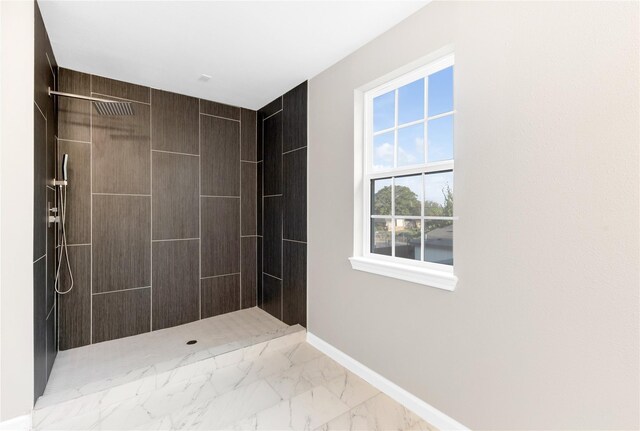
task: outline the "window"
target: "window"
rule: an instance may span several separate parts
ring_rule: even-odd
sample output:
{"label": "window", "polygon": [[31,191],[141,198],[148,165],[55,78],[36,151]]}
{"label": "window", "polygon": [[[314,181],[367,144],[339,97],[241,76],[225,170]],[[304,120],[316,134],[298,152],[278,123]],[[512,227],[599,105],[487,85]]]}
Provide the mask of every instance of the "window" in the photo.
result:
{"label": "window", "polygon": [[362,170],[363,208],[360,212],[363,216],[362,254],[351,259],[354,268],[405,279],[452,290],[457,279],[453,276],[454,180],[454,90],[453,86],[454,66],[453,55],[449,55],[365,92],[363,96],[364,121]]}

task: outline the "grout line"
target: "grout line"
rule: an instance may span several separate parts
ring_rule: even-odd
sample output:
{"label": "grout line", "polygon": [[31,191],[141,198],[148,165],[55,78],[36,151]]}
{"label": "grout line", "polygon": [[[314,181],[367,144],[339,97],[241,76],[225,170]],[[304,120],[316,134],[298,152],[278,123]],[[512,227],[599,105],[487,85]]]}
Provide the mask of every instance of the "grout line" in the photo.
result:
{"label": "grout line", "polygon": [[304,149],[308,148],[306,147],[308,146],[304,146],[291,150],[281,153],[284,155],[287,154]]}
{"label": "grout line", "polygon": [[255,235],[241,235],[241,238],[245,238],[260,237],[261,239],[262,235],[253,234]]}
{"label": "grout line", "polygon": [[263,271],[263,275],[266,275],[272,278],[282,281],[282,278],[277,277],[268,273]]}
{"label": "grout line", "polygon": [[196,157],[200,157],[200,155],[198,154],[193,154],[180,152],[168,151],[163,150],[151,149],[151,152],[155,152],[171,154],[189,156]]}
{"label": "grout line", "polygon": [[[201,190],[202,157],[200,157],[198,163],[198,207],[199,229],[198,235],[200,240],[199,243],[199,251],[198,260],[199,268],[198,293],[199,291],[198,299],[199,315],[198,319],[202,320],[202,297],[201,293],[202,263],[202,232],[201,221],[202,217]],[[201,118],[200,114],[201,108],[201,99],[198,99],[199,110],[198,121],[198,152],[200,156],[202,154],[201,143]]]}
{"label": "grout line", "polygon": [[306,244],[308,243],[306,242],[295,240],[283,238],[283,241],[298,243],[307,245]]}
{"label": "grout line", "polygon": [[263,195],[263,198],[281,197],[284,195],[281,194],[275,194],[271,195]]}
{"label": "grout line", "polygon": [[240,272],[235,272],[237,273],[232,273],[219,275],[200,277],[201,280],[214,278],[225,277],[229,276],[240,275]]}
{"label": "grout line", "polygon": [[42,116],[45,120],[46,122],[46,117],[45,115],[40,108],[36,101],[34,99],[34,104]]}
{"label": "grout line", "polygon": [[147,289],[151,289],[151,286],[141,286],[143,287],[138,287],[122,289],[104,292],[100,292],[92,293],[92,296],[99,295],[109,294],[114,293],[130,291],[136,290]]}
{"label": "grout line", "polygon": [[240,199],[240,196],[225,196],[207,195],[200,195],[200,197],[209,198],[227,198]]}
{"label": "grout line", "polygon": [[59,141],[72,142],[76,143],[91,144],[91,142],[90,141],[86,141],[76,140],[67,139],[59,138],[58,136],[57,140]]}
{"label": "grout line", "polygon": [[216,118],[232,121],[234,121],[240,123],[240,120],[231,118],[224,117],[216,115],[200,112],[200,115],[203,115]]}
{"label": "grout line", "polygon": [[153,131],[152,120],[153,116],[152,103],[152,92],[149,88],[149,127],[150,125],[149,134],[149,145],[150,151],[149,155],[150,165],[150,208],[150,328],[149,332],[153,332],[153,148]]}
{"label": "grout line", "polygon": [[184,238],[166,239],[152,239],[152,242],[164,242],[179,241],[183,241],[198,240],[201,238],[197,237],[192,237],[194,238]]}
{"label": "grout line", "polygon": [[47,188],[55,192],[55,188],[51,186],[47,185],[46,184],[46,188]]}
{"label": "grout line", "polygon": [[137,194],[117,193],[92,193],[92,195],[96,195],[113,196],[130,196],[147,197],[151,197],[151,194]]}
{"label": "grout line", "polygon": [[144,102],[131,99],[124,98],[110,95],[91,91],[91,95],[93,96],[94,95],[106,97],[119,100],[135,103],[141,104],[149,106],[152,104],[149,102]]}
{"label": "grout line", "polygon": [[283,110],[281,107],[279,110],[268,116],[264,118],[263,117],[263,122],[272,117],[283,111]]}
{"label": "grout line", "polygon": [[260,162],[259,161],[255,161],[243,160],[242,159],[239,161],[246,163],[252,163],[256,164]]}
{"label": "grout line", "polygon": [[38,262],[44,258],[46,257],[46,252],[45,254],[33,261],[33,265],[34,264]]}
{"label": "grout line", "polygon": [[89,243],[82,243],[80,244],[67,244],[68,247],[79,246],[90,246],[93,244]]}

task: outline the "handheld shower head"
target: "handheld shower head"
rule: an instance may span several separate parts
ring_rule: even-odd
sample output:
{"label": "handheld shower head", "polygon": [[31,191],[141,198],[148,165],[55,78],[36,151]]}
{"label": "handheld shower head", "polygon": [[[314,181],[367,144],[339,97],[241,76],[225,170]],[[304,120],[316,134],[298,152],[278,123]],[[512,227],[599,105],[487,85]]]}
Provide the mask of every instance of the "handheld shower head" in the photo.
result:
{"label": "handheld shower head", "polygon": [[63,154],[62,159],[62,180],[67,182],[68,178],[68,165],[69,155],[67,154]]}

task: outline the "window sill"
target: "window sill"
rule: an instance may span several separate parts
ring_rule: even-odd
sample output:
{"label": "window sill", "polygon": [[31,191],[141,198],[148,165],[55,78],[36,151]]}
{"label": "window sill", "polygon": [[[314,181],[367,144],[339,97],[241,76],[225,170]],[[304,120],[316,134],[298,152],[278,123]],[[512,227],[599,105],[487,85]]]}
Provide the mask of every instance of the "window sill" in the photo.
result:
{"label": "window sill", "polygon": [[398,279],[437,288],[450,291],[454,291],[458,280],[456,276],[451,273],[424,268],[392,262],[385,262],[364,257],[349,257],[352,269]]}

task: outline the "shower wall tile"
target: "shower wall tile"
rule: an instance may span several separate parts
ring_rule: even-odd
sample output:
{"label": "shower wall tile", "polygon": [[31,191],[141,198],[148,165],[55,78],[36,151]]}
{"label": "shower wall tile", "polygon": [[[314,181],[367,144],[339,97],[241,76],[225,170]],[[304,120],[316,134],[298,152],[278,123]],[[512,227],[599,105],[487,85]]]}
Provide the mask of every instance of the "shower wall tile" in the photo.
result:
{"label": "shower wall tile", "polygon": [[[58,135],[59,139],[73,140],[87,142],[91,141],[91,102],[82,100],[64,97],[57,97],[59,121],[58,122]],[[91,75],[67,69],[60,68],[59,75],[59,91],[87,96],[91,96],[90,83]]]}
{"label": "shower wall tile", "polygon": [[257,164],[252,162],[241,162],[241,235],[256,235],[256,223],[257,185]]}
{"label": "shower wall tile", "polygon": [[57,333],[58,326],[57,323],[57,318],[56,313],[54,308],[49,313],[49,314],[46,320],[46,330],[47,334],[46,339],[46,370],[47,376],[50,376],[53,365],[58,352]]}
{"label": "shower wall tile", "polygon": [[257,237],[243,237],[241,240],[241,308],[250,308],[256,306],[257,302],[256,298],[257,294],[257,267],[256,263],[257,253]]}
{"label": "shower wall tile", "polygon": [[153,330],[166,328],[198,320],[200,307],[199,302],[199,240],[180,240],[178,241],[160,241],[153,242],[153,253],[152,322]]}
{"label": "shower wall tile", "polygon": [[263,115],[263,119],[265,119],[270,116],[274,114],[282,109],[282,97],[278,97],[263,107],[260,111],[261,111]]}
{"label": "shower wall tile", "polygon": [[139,334],[150,331],[151,293],[151,288],[137,289],[93,295],[92,312],[92,342],[96,343]]}
{"label": "shower wall tile", "polygon": [[263,133],[263,127],[264,111],[259,109],[256,113],[256,117],[257,139],[257,143],[256,147],[257,151],[257,161],[263,161],[263,142],[264,138]]}
{"label": "shower wall tile", "polygon": [[240,109],[241,108],[212,101],[200,99],[200,113],[214,116],[236,120],[240,120]]}
{"label": "shower wall tile", "polygon": [[152,113],[152,148],[158,150],[194,154],[199,154],[199,99],[174,93],[152,89],[151,99]]}
{"label": "shower wall tile", "polygon": [[199,195],[198,191],[199,173],[199,158],[194,156],[153,151],[152,156],[153,188],[152,192],[153,216],[153,239],[174,239],[195,238],[199,237]]}
{"label": "shower wall tile", "polygon": [[264,196],[282,194],[282,189],[282,113],[280,112],[265,120],[263,124],[264,142]]}
{"label": "shower wall tile", "polygon": [[202,318],[212,317],[217,315],[239,310],[240,308],[240,274],[234,274],[209,278],[205,278],[201,280],[202,310]]}
{"label": "shower wall tile", "polygon": [[288,92],[283,97],[283,151],[286,152],[307,146],[307,81],[304,82]]}
{"label": "shower wall tile", "polygon": [[306,147],[298,150],[287,153],[283,155],[283,238],[299,241],[307,241],[307,152]]}
{"label": "shower wall tile", "polygon": [[147,196],[99,195],[93,195],[93,224],[92,228],[93,248],[93,293],[97,293],[142,287],[150,285],[151,213],[151,198]]}
{"label": "shower wall tile", "polygon": [[209,116],[201,115],[201,194],[209,196],[240,196],[240,127],[239,122]]}
{"label": "shower wall tile", "polygon": [[242,108],[241,111],[241,159],[245,161],[257,161],[257,130],[256,111],[254,111]]}
{"label": "shower wall tile", "polygon": [[46,260],[44,257],[33,263],[33,275],[34,331],[34,386],[35,398],[42,394],[47,382],[47,356],[46,352],[47,348],[46,341],[47,336],[46,317]]}
{"label": "shower wall tile", "polygon": [[42,256],[46,253],[46,229],[47,215],[46,202],[47,198],[46,191],[47,180],[46,171],[46,157],[47,153],[46,149],[47,139],[46,132],[47,128],[46,119],[37,106],[34,106],[34,202],[34,218],[33,222],[34,230],[34,242],[33,259],[34,261]]}
{"label": "shower wall tile", "polygon": [[256,263],[257,271],[257,290],[257,307],[263,308],[263,237],[257,237]]}
{"label": "shower wall tile", "polygon": [[[83,245],[68,247],[70,264],[74,282],[73,288],[69,293],[59,296],[58,319],[60,333],[59,338],[59,350],[65,350],[91,344],[91,245]],[[61,289],[68,290],[70,286],[70,280],[68,271],[61,271]]]}
{"label": "shower wall tile", "polygon": [[263,231],[263,168],[264,162],[257,162],[256,193],[257,197],[256,202],[256,231],[257,235],[262,235]]}
{"label": "shower wall tile", "polygon": [[[105,95],[123,99],[145,103],[150,103],[150,88],[142,86],[95,75],[91,75],[91,91],[96,95]],[[133,107],[136,109],[137,105]]]}
{"label": "shower wall tile", "polygon": [[149,105],[141,104],[134,104],[135,116],[104,116],[98,115],[94,106],[92,115],[93,121],[92,131],[93,135],[92,162],[93,168],[93,193],[144,194],[150,194],[150,110]]}
{"label": "shower wall tile", "polygon": [[[47,269],[46,292],[46,312],[48,316],[51,310],[54,306],[55,300],[55,291],[54,287],[55,279],[56,255],[56,236],[57,224],[53,223],[49,224],[47,222],[47,240],[46,255]],[[52,207],[56,207],[56,190],[47,187],[47,203]]]}
{"label": "shower wall tile", "polygon": [[263,271],[272,276],[280,278],[282,277],[281,269],[282,265],[282,208],[281,197],[277,196],[273,197],[264,197],[264,219],[263,252]]}
{"label": "shower wall tile", "polygon": [[282,320],[289,325],[299,324],[306,327],[306,304],[307,300],[306,289],[306,269],[307,247],[306,243],[294,242],[284,240],[283,245],[283,313]]}
{"label": "shower wall tile", "polygon": [[282,320],[282,281],[267,274],[265,274],[263,278],[263,309],[270,314],[278,319]]}
{"label": "shower wall tile", "polygon": [[223,198],[201,197],[201,276],[206,277],[236,273],[240,273],[240,198]]}
{"label": "shower wall tile", "polygon": [[68,184],[66,190],[66,210],[67,216],[65,222],[67,228],[66,239],[68,244],[91,244],[91,143],[58,140],[58,163],[61,167],[63,153],[69,154],[68,171]]}

